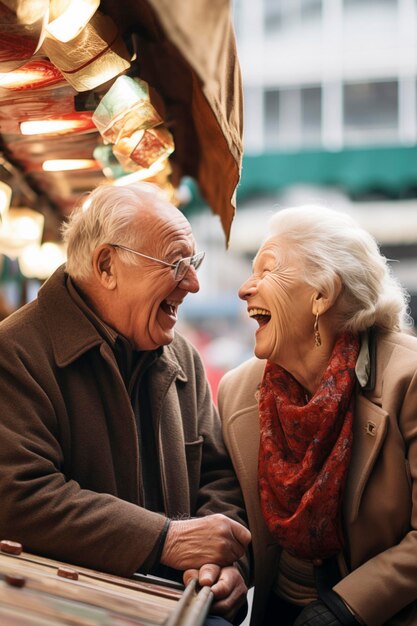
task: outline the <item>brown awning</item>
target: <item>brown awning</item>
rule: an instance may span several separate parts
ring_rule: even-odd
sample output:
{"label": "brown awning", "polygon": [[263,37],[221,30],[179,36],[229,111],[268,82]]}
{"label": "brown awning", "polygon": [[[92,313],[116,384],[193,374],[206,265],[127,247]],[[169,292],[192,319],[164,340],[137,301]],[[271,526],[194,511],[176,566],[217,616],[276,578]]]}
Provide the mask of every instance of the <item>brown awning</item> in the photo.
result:
{"label": "brown awning", "polygon": [[[113,18],[130,50],[134,40],[137,58],[128,72],[130,76],[138,76],[150,84],[152,99],[174,137],[175,150],[171,157],[174,183],[178,183],[182,176],[192,176],[197,182],[202,195],[214,213],[220,216],[227,242],[235,209],[234,197],[240,175],[242,151],[242,87],[229,1],[223,0],[122,0],[102,0],[99,11]],[[40,171],[39,165],[44,159],[76,157],[92,158],[92,152],[100,136],[94,131],[84,135],[73,135],[59,138],[42,136],[22,137],[17,124],[24,119],[52,117],[58,111],[63,114],[70,113],[75,106],[92,110],[103,91],[103,86],[93,94],[86,92],[79,95],[69,84],[61,83],[47,89],[22,92],[8,92],[0,89],[0,130],[5,157],[21,171],[29,184],[43,200],[40,206],[48,204],[63,216],[67,214],[80,194],[104,180],[100,172],[77,172],[54,174]]]}

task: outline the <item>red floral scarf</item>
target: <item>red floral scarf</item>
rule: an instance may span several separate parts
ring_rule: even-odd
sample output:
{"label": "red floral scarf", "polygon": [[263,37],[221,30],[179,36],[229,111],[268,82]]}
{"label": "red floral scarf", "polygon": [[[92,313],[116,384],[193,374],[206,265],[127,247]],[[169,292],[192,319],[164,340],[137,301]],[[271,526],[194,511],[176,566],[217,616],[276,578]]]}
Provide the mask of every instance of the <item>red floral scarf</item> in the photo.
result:
{"label": "red floral scarf", "polygon": [[305,405],[305,392],[300,384],[283,368],[268,361],[260,389],[259,407],[260,419],[259,487],[262,512],[270,532],[281,546],[297,557],[307,559],[326,558],[339,552],[343,544],[340,515],[342,498],[351,454],[355,371],[355,367],[359,351],[359,338],[349,332],[339,336],[319,386],[314,396]]}

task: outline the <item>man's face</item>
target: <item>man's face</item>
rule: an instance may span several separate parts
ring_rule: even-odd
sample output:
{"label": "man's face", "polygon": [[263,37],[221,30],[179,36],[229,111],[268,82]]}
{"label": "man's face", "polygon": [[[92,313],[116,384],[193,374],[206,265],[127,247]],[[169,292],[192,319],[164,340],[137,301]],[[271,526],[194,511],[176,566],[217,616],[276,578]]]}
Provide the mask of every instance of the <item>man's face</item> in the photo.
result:
{"label": "man's face", "polygon": [[295,356],[305,345],[311,347],[313,328],[312,302],[314,291],[302,278],[302,267],[283,243],[276,239],[270,239],[262,246],[254,260],[252,276],[240,287],[239,296],[247,302],[248,312],[259,324],[256,334],[255,354],[258,358],[269,359],[280,364],[288,357]]}
{"label": "man's face", "polygon": [[[115,257],[114,261],[117,265],[117,287],[114,291],[114,309],[118,312],[113,322],[114,327],[129,340],[137,350],[151,350],[170,343],[174,337],[174,327],[177,320],[178,307],[189,292],[196,293],[199,289],[199,284],[195,269],[191,266],[185,277],[180,282],[174,281],[174,270],[155,261],[136,256],[134,265],[129,265],[121,260],[119,251],[115,249]],[[142,253],[173,264],[183,258],[192,256],[195,252],[195,244],[190,225],[184,216],[174,206],[166,205],[141,219],[138,228],[142,234],[142,245],[131,247]]]}

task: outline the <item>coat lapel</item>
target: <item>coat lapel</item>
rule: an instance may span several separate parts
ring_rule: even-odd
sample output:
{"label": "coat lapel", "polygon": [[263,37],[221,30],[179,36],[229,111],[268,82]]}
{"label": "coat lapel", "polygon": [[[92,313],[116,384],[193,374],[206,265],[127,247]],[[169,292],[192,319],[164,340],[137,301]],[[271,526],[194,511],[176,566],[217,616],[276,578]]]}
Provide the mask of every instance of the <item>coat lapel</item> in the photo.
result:
{"label": "coat lapel", "polygon": [[[176,517],[180,514],[190,513],[189,483],[185,450],[184,435],[181,418],[181,409],[173,380],[177,379],[185,381],[187,379],[174,354],[169,348],[165,347],[163,354],[156,362],[153,368],[153,375],[149,381],[149,395],[152,408],[151,411],[154,418],[155,433],[160,465],[161,482],[163,493],[165,512],[170,517]],[[171,467],[171,472],[165,469]]]}
{"label": "coat lapel", "polygon": [[362,395],[357,394],[353,430],[353,440],[352,455],[348,474],[344,500],[345,515],[348,523],[353,523],[357,518],[361,500],[364,490],[386,435],[388,422],[388,413]]}

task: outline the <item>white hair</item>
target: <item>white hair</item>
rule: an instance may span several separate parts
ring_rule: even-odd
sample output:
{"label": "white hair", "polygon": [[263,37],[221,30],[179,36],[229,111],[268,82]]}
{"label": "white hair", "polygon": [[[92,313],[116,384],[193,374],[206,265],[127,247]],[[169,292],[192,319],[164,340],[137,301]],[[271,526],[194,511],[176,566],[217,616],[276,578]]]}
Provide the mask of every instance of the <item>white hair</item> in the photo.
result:
{"label": "white hair", "polygon": [[412,325],[412,321],[408,313],[408,305],[409,297],[398,281],[393,275],[385,257],[381,254],[376,240],[347,214],[321,206],[308,205],[300,207],[280,210],[270,219],[268,238],[278,238],[285,242],[292,254],[299,258],[304,269],[304,280],[314,288],[330,295],[334,292],[336,275],[340,277],[342,284],[342,292],[338,301],[338,312],[340,316],[340,330],[349,330],[358,332],[375,325],[388,330],[401,330]]}
{"label": "white hair", "polygon": [[[157,204],[164,201],[160,189],[151,183],[134,183],[126,186],[113,186],[105,183],[92,191],[72,213],[67,223],[63,225],[62,230],[63,239],[67,244],[67,257],[66,270],[71,277],[82,279],[88,278],[92,270],[92,254],[99,245],[106,243],[121,244],[132,248],[140,244],[141,233],[138,229],[138,213],[141,207]],[[120,250],[120,253],[126,263],[134,263],[134,257],[131,253]]]}

